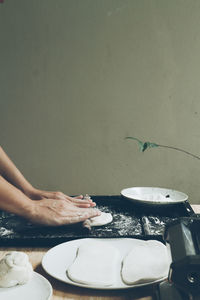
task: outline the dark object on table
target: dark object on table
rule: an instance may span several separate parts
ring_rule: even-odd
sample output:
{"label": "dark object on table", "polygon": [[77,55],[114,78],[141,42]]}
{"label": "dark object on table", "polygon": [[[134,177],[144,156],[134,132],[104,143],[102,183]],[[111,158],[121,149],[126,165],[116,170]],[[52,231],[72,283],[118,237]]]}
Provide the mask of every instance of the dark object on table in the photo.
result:
{"label": "dark object on table", "polygon": [[164,238],[170,245],[172,260],[171,266],[170,267],[168,281],[162,282],[159,286],[156,297],[157,300],[185,300],[200,299],[200,218],[196,217],[191,218],[182,218],[172,223],[167,225],[165,231]]}
{"label": "dark object on table", "polygon": [[163,241],[163,234],[165,226],[170,222],[181,217],[185,217],[195,215],[190,205],[187,201],[181,203],[170,205],[150,205],[133,203],[121,196],[92,196],[92,199],[97,203],[97,208],[104,212],[108,212],[112,214],[113,218],[112,222],[104,226],[98,227],[94,227],[89,230],[83,228],[82,223],[56,227],[50,227],[32,224],[26,220],[15,215],[0,211],[0,246],[31,246],[35,247],[48,246],[53,246],[70,240],[84,238],[129,238],[152,239]]}

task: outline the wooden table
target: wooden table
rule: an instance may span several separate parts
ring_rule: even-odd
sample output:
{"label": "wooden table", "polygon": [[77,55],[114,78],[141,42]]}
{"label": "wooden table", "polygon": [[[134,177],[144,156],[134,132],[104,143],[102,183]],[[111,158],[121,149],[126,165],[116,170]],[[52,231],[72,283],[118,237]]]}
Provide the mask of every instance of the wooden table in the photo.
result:
{"label": "wooden table", "polygon": [[[85,299],[92,300],[148,300],[152,300],[152,296],[154,292],[155,286],[150,286],[139,288],[134,288],[123,290],[113,290],[108,291],[102,290],[95,290],[77,287],[59,281],[46,274],[41,265],[42,258],[45,253],[50,249],[48,248],[0,248],[0,259],[6,253],[13,251],[22,251],[27,253],[35,271],[39,273],[48,279],[51,284],[53,288],[53,295],[51,300],[87,300]],[[200,213],[200,205],[192,205],[193,210],[197,213]]]}

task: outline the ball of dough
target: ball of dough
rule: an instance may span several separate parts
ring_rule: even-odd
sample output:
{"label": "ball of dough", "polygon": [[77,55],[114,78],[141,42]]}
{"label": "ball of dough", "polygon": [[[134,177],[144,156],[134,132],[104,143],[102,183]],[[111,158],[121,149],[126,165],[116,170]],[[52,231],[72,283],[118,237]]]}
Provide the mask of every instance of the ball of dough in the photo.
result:
{"label": "ball of dough", "polygon": [[33,269],[31,264],[29,261],[28,255],[26,253],[22,252],[13,251],[13,252],[7,254],[1,259],[0,264],[0,287],[11,287],[19,284],[23,284],[27,283],[32,276],[33,272]]}

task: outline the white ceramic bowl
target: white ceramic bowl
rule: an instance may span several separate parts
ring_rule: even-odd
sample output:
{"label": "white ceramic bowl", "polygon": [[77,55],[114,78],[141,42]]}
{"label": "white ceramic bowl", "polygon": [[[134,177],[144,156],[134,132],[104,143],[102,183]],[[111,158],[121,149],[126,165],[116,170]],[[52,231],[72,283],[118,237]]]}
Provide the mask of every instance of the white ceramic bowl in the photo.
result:
{"label": "white ceramic bowl", "polygon": [[130,200],[144,203],[149,204],[174,204],[186,201],[188,197],[185,193],[178,191],[170,189],[165,188],[153,187],[132,187],[130,188],[126,188],[121,191],[121,195]]}

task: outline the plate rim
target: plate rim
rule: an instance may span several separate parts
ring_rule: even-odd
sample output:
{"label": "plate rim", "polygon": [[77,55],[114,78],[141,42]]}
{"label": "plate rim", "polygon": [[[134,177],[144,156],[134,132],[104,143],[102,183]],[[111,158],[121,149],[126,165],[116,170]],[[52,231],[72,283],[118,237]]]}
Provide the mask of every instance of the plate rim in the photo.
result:
{"label": "plate rim", "polygon": [[51,284],[48,279],[41,274],[35,271],[33,272],[38,276],[44,281],[45,281],[49,288],[49,293],[50,291],[49,298],[46,300],[50,300],[52,298],[53,292],[53,288]]}
{"label": "plate rim", "polygon": [[[35,271],[33,271],[33,275],[29,282],[27,282],[27,284],[32,280],[33,282],[35,276],[37,280],[38,278],[44,282],[45,282],[46,286],[48,286],[49,293],[48,298],[43,299],[46,300],[50,300],[52,298],[53,292],[53,288],[51,284],[48,279],[39,273]],[[11,287],[11,288],[15,288],[16,287],[20,288],[20,286],[22,287],[25,285],[18,285]],[[10,288],[6,288],[1,288],[5,290],[4,291],[6,291],[6,289],[8,289],[8,292]]]}
{"label": "plate rim", "polygon": [[49,252],[54,250],[56,247],[60,247],[64,245],[65,244],[82,242],[88,240],[105,240],[109,242],[110,241],[123,240],[134,240],[132,239],[138,240],[135,238],[79,238],[81,239],[76,239],[69,241],[64,242],[53,247],[46,252],[43,257],[42,260],[41,264],[46,273],[52,277],[58,280],[67,284],[83,288],[91,289],[96,290],[122,290],[126,289],[143,287],[156,284],[161,282],[167,279],[168,276],[152,281],[144,283],[136,284],[132,285],[128,285],[124,283],[124,286],[108,286],[104,287],[100,286],[86,285],[79,283],[74,282],[71,280],[66,276],[66,280],[64,280],[54,275],[47,270],[44,263],[47,256]]}
{"label": "plate rim", "polygon": [[[188,198],[189,198],[187,194],[183,192],[170,188],[166,188],[154,186],[132,186],[134,187],[130,187],[122,189],[120,193],[123,197],[133,202],[138,202],[147,204],[152,205],[173,205],[178,203],[182,203],[188,200]],[[135,188],[139,189],[138,188],[142,189],[143,188],[147,188],[156,189],[167,190],[180,193],[184,195],[185,196],[183,199],[172,201],[155,201],[151,200],[149,201],[147,200],[137,199],[137,197],[133,198],[134,197],[129,197],[123,193],[125,192],[124,191],[131,189],[137,189]]]}

